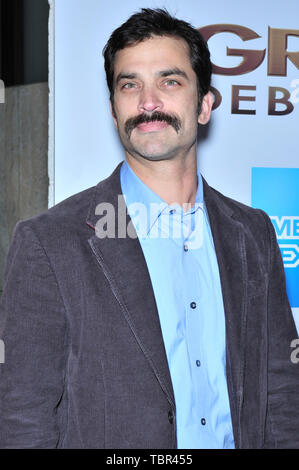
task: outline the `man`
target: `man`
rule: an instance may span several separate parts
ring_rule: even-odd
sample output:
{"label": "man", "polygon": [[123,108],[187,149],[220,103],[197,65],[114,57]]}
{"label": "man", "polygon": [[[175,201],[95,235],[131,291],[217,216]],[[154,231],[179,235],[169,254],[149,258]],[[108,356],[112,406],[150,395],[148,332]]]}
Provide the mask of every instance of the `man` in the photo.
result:
{"label": "man", "polygon": [[[0,383],[1,411],[1,447],[62,448],[230,448],[299,447],[298,426],[299,422],[298,365],[291,362],[291,342],[297,335],[286,294],[283,268],[274,230],[266,214],[227,198],[208,186],[196,168],[197,127],[209,121],[213,100],[209,92],[211,67],[207,46],[196,29],[161,10],[142,9],[113,33],[104,50],[105,64],[113,118],[125,150],[126,161],[117,167],[111,176],[94,187],[69,198],[43,214],[17,225],[8,258],[1,307],[1,338],[5,341],[6,359],[2,366]],[[127,214],[122,214],[126,202]]]}

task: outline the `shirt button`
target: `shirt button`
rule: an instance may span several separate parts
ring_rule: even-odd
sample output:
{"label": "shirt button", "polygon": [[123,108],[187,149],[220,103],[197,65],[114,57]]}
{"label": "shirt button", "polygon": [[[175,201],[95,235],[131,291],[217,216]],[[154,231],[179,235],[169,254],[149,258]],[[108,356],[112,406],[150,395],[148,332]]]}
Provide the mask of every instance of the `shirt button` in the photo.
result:
{"label": "shirt button", "polygon": [[169,214],[171,214],[175,213],[175,209],[171,209],[169,212]]}
{"label": "shirt button", "polygon": [[173,424],[173,414],[171,410],[168,412],[168,419],[170,424]]}
{"label": "shirt button", "polygon": [[201,424],[204,425],[206,424],[206,422],[205,418],[202,418],[201,420]]}
{"label": "shirt button", "polygon": [[186,244],[184,244],[184,251],[187,252],[188,250],[188,245]]}
{"label": "shirt button", "polygon": [[197,308],[196,307],[196,303],[195,302],[191,302],[190,307],[193,309]]}
{"label": "shirt button", "polygon": [[196,366],[199,367],[201,366],[201,364],[200,360],[196,360]]}

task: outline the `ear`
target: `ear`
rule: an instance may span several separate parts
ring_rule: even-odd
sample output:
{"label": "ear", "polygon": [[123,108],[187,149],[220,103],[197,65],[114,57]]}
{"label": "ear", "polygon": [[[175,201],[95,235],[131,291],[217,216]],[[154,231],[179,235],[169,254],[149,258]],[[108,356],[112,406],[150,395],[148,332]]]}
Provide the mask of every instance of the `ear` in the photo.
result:
{"label": "ear", "polygon": [[213,104],[214,100],[213,96],[209,91],[203,98],[202,100],[201,111],[198,117],[198,123],[203,125],[208,123],[210,119]]}
{"label": "ear", "polygon": [[110,101],[110,109],[113,119],[115,125],[117,128],[117,120],[113,105],[111,99]]}

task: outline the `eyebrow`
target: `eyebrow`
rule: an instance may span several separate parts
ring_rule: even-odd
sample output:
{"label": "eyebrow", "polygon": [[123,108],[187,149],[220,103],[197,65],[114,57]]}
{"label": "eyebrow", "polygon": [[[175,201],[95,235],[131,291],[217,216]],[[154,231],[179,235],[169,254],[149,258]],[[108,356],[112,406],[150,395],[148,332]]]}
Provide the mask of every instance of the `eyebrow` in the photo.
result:
{"label": "eyebrow", "polygon": [[187,79],[188,79],[188,77],[186,73],[182,70],[178,68],[171,68],[173,69],[168,69],[160,72],[159,71],[157,75],[163,77],[165,77],[173,75],[178,75],[183,77]]}
{"label": "eyebrow", "polygon": [[116,85],[123,79],[131,80],[137,78],[138,74],[133,73],[129,74],[125,73],[119,73],[116,79],[115,85],[116,83]]}
{"label": "eyebrow", "polygon": [[[173,69],[168,69],[161,71],[157,72],[156,75],[160,77],[165,77],[173,75],[178,75],[183,77],[187,79],[188,81],[188,77],[186,73],[182,70],[178,68],[171,68]],[[131,80],[139,77],[137,76],[140,76],[136,73],[119,73],[116,79],[115,85],[117,85],[120,81],[124,79]]]}

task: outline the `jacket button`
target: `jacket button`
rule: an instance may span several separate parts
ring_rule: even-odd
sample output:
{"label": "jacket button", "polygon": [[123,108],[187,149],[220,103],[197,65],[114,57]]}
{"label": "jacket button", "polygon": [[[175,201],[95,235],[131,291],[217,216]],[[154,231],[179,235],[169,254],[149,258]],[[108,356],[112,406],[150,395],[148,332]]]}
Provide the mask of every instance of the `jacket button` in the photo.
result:
{"label": "jacket button", "polygon": [[173,424],[173,414],[171,410],[168,412],[168,419],[170,424]]}

